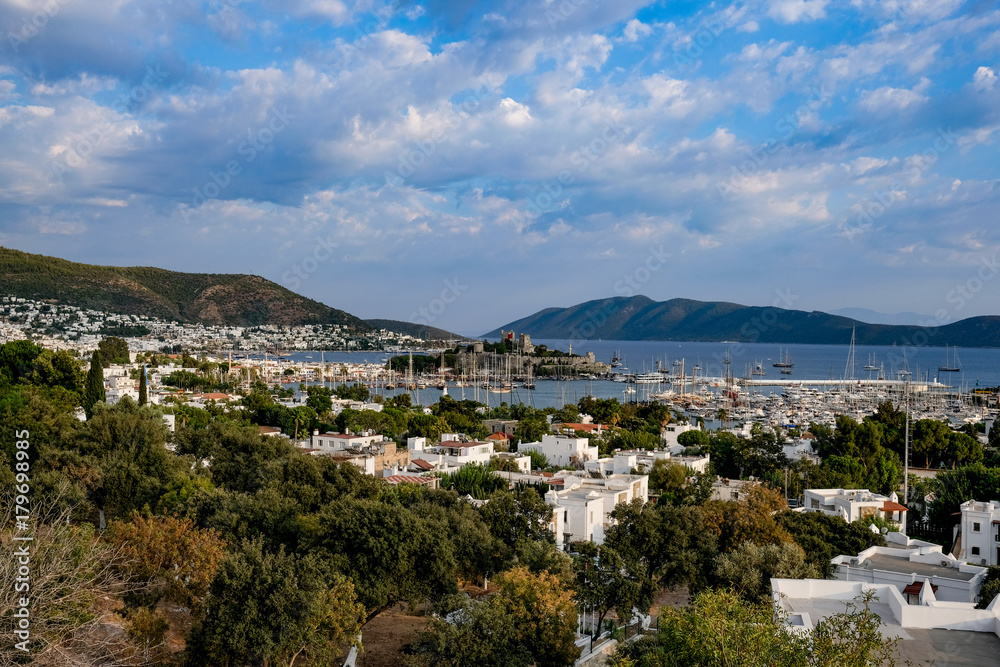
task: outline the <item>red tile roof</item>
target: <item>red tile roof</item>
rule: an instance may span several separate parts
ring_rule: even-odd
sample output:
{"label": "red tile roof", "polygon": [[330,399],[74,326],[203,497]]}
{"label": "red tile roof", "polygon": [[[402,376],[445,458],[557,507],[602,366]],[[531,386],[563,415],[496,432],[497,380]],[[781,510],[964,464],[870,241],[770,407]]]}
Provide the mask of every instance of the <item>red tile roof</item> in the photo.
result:
{"label": "red tile roof", "polygon": [[904,512],[908,511],[906,507],[901,504],[886,500],[881,508],[883,512],[898,512],[896,511]]}
{"label": "red tile roof", "polygon": [[425,470],[433,470],[434,466],[430,463],[425,460],[419,458],[410,461],[415,465]]}

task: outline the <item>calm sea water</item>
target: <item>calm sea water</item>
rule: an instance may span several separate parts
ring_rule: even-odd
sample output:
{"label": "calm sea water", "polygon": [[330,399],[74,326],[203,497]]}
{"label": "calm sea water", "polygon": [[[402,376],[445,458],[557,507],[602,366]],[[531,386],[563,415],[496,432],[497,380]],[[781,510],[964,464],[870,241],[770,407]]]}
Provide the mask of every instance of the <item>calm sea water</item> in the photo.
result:
{"label": "calm sea water", "polygon": [[[675,360],[682,360],[689,378],[691,367],[698,363],[702,369],[698,376],[721,377],[725,375],[725,361],[728,355],[732,375],[747,378],[756,363],[762,364],[766,374],[760,379],[839,380],[849,376],[858,379],[878,378],[878,371],[866,371],[863,367],[870,364],[881,368],[887,379],[895,379],[899,370],[910,370],[913,380],[935,380],[967,391],[976,387],[1000,387],[1000,348],[960,348],[956,350],[939,347],[855,346],[853,369],[848,363],[849,345],[787,345],[732,343],[636,341],[575,341],[548,339],[537,339],[534,344],[545,344],[551,349],[569,350],[571,342],[574,354],[593,352],[597,360],[608,364],[616,353],[631,373],[655,372],[658,362],[662,367],[672,368]],[[624,383],[600,380],[553,381],[540,379],[535,390],[518,389],[509,394],[497,394],[474,388],[449,388],[448,394],[457,399],[467,398],[494,406],[500,403],[526,403],[538,408],[574,403],[586,395],[623,400],[643,399],[647,393],[661,390],[651,385],[637,387],[637,395],[626,395]],[[326,352],[322,357],[328,362],[361,362],[380,363],[391,354],[376,352]],[[442,393],[439,389],[428,389],[411,392],[416,403],[426,405],[436,402]],[[794,365],[792,375],[783,375],[771,365],[787,354]],[[291,355],[295,361],[319,363],[320,352],[303,352]],[[959,372],[939,372],[938,367],[943,365],[961,367]]]}

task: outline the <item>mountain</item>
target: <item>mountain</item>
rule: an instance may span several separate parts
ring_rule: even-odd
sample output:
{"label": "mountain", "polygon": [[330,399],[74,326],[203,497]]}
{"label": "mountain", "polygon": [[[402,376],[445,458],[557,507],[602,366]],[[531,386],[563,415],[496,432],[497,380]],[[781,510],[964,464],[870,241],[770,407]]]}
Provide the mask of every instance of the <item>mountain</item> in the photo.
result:
{"label": "mountain", "polygon": [[856,328],[856,342],[860,344],[883,345],[954,345],[968,347],[1000,347],[1000,316],[974,317],[938,327],[869,324],[845,317],[815,311],[810,312],[769,307],[746,306],[727,302],[705,302],[683,299],[656,302],[644,296],[599,299],[567,308],[548,308],[489,332],[484,337],[498,337],[502,328],[542,339],[669,340],[821,344],[845,344],[850,341],[852,328]]}
{"label": "mountain", "polygon": [[365,322],[373,328],[378,329],[384,329],[397,333],[407,335],[423,340],[466,340],[467,337],[441,329],[420,324],[386,319],[366,319]]}
{"label": "mountain", "polygon": [[830,314],[851,318],[861,322],[894,325],[919,325],[923,323],[932,321],[934,317],[911,312],[888,314],[864,308],[841,308],[835,310],[831,310]]}
{"label": "mountain", "polygon": [[184,273],[149,267],[109,267],[84,264],[0,247],[0,293],[33,300],[57,302],[89,309],[123,314],[140,315],[181,322],[212,325],[251,326],[267,324],[287,326],[310,324],[339,324],[366,331],[371,328],[357,317],[301,296],[273,282],[255,275]]}

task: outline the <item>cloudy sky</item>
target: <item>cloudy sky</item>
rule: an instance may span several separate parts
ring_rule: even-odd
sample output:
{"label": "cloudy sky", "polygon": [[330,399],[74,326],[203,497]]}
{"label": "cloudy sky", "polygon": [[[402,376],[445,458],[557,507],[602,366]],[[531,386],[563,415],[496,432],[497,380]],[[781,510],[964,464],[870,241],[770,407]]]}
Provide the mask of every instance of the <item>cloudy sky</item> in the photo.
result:
{"label": "cloudy sky", "polygon": [[1000,12],[994,2],[950,0],[783,0],[722,3],[622,0],[355,2],[348,0],[0,0],[0,245],[95,264],[152,265],[182,271],[255,273],[358,316],[416,320],[473,335],[546,307],[617,295],[644,294],[657,300],[679,297],[822,310],[853,307],[935,314],[945,321],[999,312],[1000,188]]}

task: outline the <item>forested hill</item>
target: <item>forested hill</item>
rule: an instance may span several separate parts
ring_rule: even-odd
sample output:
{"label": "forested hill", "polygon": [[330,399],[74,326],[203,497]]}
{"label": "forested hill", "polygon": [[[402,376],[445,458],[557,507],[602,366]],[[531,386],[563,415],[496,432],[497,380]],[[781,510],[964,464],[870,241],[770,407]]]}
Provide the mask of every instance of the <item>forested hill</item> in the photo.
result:
{"label": "forested hill", "polygon": [[574,339],[724,341],[794,344],[845,344],[850,341],[852,328],[856,330],[856,343],[875,345],[954,345],[968,347],[1000,347],[1000,316],[972,317],[938,327],[929,327],[871,324],[817,311],[810,312],[772,307],[747,306],[725,302],[707,302],[685,299],[673,299],[659,303],[642,295],[633,297],[616,297],[591,301],[567,308],[547,308],[527,317],[509,323],[484,335],[493,338],[503,329],[526,333],[536,338]]}
{"label": "forested hill", "polygon": [[310,324],[340,324],[368,331],[370,326],[355,316],[299,295],[273,282],[255,275],[184,273],[149,267],[116,267],[89,265],[0,247],[0,293],[35,300],[47,300],[94,310],[211,325],[253,326],[268,324],[287,326]]}

